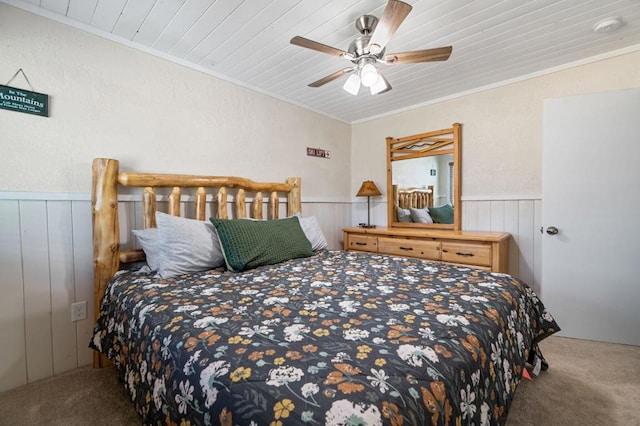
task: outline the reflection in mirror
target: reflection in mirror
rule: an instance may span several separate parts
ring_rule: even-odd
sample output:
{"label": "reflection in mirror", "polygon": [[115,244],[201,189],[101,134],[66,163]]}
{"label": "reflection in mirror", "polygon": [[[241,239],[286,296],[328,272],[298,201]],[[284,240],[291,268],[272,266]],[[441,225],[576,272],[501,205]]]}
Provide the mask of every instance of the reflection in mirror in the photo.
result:
{"label": "reflection in mirror", "polygon": [[446,154],[417,158],[401,161],[397,161],[392,164],[393,185],[397,186],[399,190],[406,190],[420,195],[421,191],[431,196],[425,198],[433,201],[428,203],[432,206],[439,207],[448,204],[453,206],[453,154]]}
{"label": "reflection in mirror", "polygon": [[398,138],[387,138],[388,187],[388,226],[436,228],[460,230],[460,124],[455,123],[452,128]]}

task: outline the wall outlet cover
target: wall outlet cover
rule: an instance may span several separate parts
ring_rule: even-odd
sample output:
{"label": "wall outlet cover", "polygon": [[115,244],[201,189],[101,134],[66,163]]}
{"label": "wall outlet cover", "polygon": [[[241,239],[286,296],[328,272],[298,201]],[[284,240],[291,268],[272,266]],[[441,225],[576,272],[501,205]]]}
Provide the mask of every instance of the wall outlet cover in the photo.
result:
{"label": "wall outlet cover", "polygon": [[86,319],[87,317],[87,305],[85,300],[80,302],[76,302],[71,305],[71,321],[74,322]]}

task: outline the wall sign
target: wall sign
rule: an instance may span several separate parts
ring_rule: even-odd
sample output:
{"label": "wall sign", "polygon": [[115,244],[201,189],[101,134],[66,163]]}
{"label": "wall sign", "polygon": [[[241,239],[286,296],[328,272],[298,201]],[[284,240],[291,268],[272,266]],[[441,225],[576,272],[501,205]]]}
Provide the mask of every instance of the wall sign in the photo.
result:
{"label": "wall sign", "polygon": [[48,117],[48,95],[8,86],[0,85],[0,109],[4,109],[42,116]]}
{"label": "wall sign", "polygon": [[330,159],[330,151],[317,148],[312,148],[308,147],[307,150],[307,155],[317,157]]}

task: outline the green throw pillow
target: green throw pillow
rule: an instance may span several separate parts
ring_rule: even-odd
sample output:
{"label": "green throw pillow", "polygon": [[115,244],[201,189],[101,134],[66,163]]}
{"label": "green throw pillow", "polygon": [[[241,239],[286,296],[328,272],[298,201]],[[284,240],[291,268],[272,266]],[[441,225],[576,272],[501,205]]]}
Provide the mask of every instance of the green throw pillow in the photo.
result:
{"label": "green throw pillow", "polygon": [[232,271],[239,272],[255,268],[259,266],[270,264],[276,264],[293,258],[308,257],[313,254],[312,246],[302,230],[298,217],[294,217],[278,220],[257,221],[241,219],[210,219],[216,229],[227,266]]}
{"label": "green throw pillow", "polygon": [[454,212],[452,206],[448,204],[440,207],[429,207],[428,209],[429,213],[433,220],[437,223],[449,224],[453,224],[454,220]]}

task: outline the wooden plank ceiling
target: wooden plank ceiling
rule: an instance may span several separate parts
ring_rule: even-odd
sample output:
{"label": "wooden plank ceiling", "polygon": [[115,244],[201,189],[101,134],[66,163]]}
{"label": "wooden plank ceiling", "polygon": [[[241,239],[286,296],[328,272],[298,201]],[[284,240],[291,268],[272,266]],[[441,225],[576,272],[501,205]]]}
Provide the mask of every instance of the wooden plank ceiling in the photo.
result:
{"label": "wooden plank ceiling", "polygon": [[[621,49],[640,50],[640,0],[404,0],[414,8],[387,47],[387,53],[398,52],[452,45],[453,53],[447,62],[379,66],[394,90],[373,97],[364,89],[355,97],[341,89],[346,76],[318,88],[309,88],[307,84],[350,65],[347,60],[290,45],[288,40],[298,35],[344,50],[358,34],[353,22],[362,14],[380,16],[387,0],[13,0],[0,0],[6,3],[176,61],[225,79],[350,123],[357,122],[449,96]],[[607,17],[622,17],[623,25],[616,31],[602,34],[593,32],[594,24]]]}

